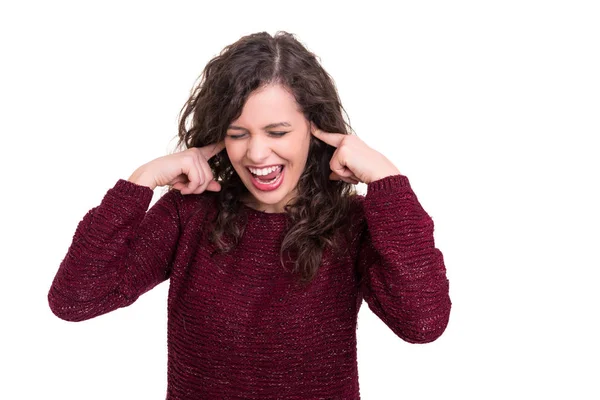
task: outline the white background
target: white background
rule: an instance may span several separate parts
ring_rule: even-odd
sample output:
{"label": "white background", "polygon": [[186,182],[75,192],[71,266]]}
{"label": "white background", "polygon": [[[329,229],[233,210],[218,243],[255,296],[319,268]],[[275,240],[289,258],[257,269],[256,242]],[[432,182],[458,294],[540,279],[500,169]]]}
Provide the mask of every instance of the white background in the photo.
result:
{"label": "white background", "polygon": [[592,1],[422,1],[395,4],[370,0],[364,3],[227,1],[218,6],[194,2],[30,2],[3,2],[0,8],[0,117],[2,178],[1,214],[2,275],[0,297],[2,322],[0,399],[164,399],[166,387],[166,315],[167,281],[143,296],[134,305],[82,323],[68,323],[52,315],[47,303],[47,292],[79,221],[120,178],[127,179],[136,167],[173,149],[178,113],[205,64],[225,46],[252,32],[285,30],[296,34],[333,76],[354,130],[370,145],[390,158],[409,179],[423,207],[434,218],[436,246],[444,253],[454,308],[445,334],[431,344],[415,345],[402,342],[363,304],[359,316],[358,342],[360,387],[363,399],[600,399],[598,328],[599,229],[598,192],[600,113],[600,14]]}

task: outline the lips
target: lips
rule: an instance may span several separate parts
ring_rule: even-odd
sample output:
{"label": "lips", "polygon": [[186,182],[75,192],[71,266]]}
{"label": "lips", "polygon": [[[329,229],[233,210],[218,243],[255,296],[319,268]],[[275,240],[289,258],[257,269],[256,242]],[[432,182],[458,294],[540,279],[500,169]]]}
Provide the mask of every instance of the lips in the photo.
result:
{"label": "lips", "polygon": [[265,191],[271,191],[275,190],[280,186],[283,181],[285,173],[285,169],[282,165],[278,169],[274,171],[269,174],[262,176],[258,176],[250,173],[252,183],[258,190]]}

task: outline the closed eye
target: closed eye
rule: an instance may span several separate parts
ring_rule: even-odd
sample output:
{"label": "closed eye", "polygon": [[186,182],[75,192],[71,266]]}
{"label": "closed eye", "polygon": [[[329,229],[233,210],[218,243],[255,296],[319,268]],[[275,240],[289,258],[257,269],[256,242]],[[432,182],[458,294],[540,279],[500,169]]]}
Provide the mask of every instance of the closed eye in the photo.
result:
{"label": "closed eye", "polygon": [[[269,132],[270,135],[276,137],[281,137],[290,132]],[[233,134],[226,135],[229,137],[233,139],[239,139],[243,138],[246,134],[245,133],[243,134],[231,135]]]}

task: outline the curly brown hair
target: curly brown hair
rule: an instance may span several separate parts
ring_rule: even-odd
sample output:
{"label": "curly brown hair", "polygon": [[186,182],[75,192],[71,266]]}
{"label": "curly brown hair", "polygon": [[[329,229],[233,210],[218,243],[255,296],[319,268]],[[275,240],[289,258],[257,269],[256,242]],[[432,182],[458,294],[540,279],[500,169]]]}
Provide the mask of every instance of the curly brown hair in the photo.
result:
{"label": "curly brown hair", "polygon": [[[254,91],[270,84],[279,84],[290,90],[307,120],[326,132],[353,134],[351,126],[344,118],[342,112],[348,116],[340,101],[333,79],[321,66],[316,55],[306,49],[293,34],[279,30],[274,36],[264,32],[250,34],[225,47],[219,55],[210,60],[191,91],[191,95],[180,111],[177,148],[202,147],[222,141],[231,122],[238,118],[249,95]],[[284,254],[293,254],[293,267],[290,272],[298,275],[298,281],[305,284],[311,281],[319,268],[325,246],[331,246],[334,251],[340,251],[343,243],[338,240],[347,229],[352,196],[357,195],[354,186],[341,180],[330,180],[330,161],[335,148],[311,136],[307,163],[297,185],[297,196],[285,206],[287,225],[280,252],[282,265],[285,269]],[[239,241],[245,229],[245,212],[240,199],[248,190],[231,164],[226,151],[222,151],[208,161],[215,177],[221,184],[221,192],[208,194],[217,196],[218,211],[208,239],[222,252],[230,251]]]}

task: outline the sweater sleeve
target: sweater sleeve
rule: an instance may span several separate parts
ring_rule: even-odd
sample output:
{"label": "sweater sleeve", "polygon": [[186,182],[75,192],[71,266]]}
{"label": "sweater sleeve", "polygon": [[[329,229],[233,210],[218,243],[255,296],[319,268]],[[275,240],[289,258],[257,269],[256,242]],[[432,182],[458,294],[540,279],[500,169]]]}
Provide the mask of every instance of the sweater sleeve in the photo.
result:
{"label": "sweater sleeve", "polygon": [[403,175],[393,175],[370,183],[367,187],[367,193],[363,201],[363,206],[366,222],[362,234],[358,257],[359,288],[370,309],[400,338],[411,343],[427,343],[435,340],[443,333],[448,323],[451,306],[448,281],[442,253],[435,247],[433,234],[434,228],[432,218],[425,212],[411,188],[408,178]]}
{"label": "sweater sleeve", "polygon": [[176,191],[168,191],[146,212],[153,195],[153,189],[120,179],[113,188],[108,190],[100,204],[87,212],[76,228],[71,244],[54,278],[48,293],[49,306],[53,313],[60,318],[69,321],[83,321],[131,304],[141,295],[169,277],[172,260],[180,232],[180,223],[178,205],[182,195]]}

